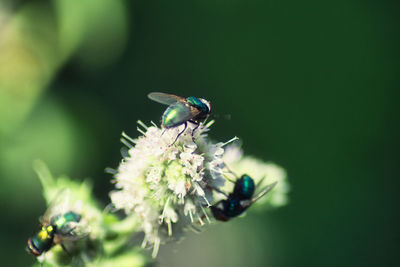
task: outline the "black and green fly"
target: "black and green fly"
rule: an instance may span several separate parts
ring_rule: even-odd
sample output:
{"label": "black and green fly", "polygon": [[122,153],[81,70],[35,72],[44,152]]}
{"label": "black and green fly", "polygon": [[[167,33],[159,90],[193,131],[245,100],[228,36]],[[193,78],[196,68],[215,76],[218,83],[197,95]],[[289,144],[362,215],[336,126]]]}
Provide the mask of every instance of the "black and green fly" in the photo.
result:
{"label": "black and green fly", "polygon": [[68,189],[60,192],[55,200],[51,204],[43,216],[40,221],[40,226],[33,236],[30,237],[27,241],[27,251],[37,257],[50,250],[54,245],[60,244],[68,254],[64,243],[75,241],[84,237],[87,235],[87,230],[84,226],[81,221],[82,218],[80,214],[74,211],[67,209],[67,204],[69,193]]}
{"label": "black and green fly", "polygon": [[158,92],[153,92],[147,95],[153,101],[163,104],[168,105],[168,107],[165,111],[162,116],[162,126],[167,129],[179,126],[183,124],[185,128],[179,133],[174,142],[175,143],[179,136],[186,130],[188,122],[192,123],[196,125],[192,132],[192,138],[194,132],[199,126],[201,121],[205,120],[211,112],[211,107],[210,102],[204,99],[191,96],[186,98],[176,95]]}
{"label": "black and green fly", "polygon": [[[256,186],[253,179],[249,175],[245,174],[238,179],[234,182],[234,187],[233,192],[228,195],[223,193],[226,197],[226,199],[221,200],[215,204],[210,207],[211,211],[213,215],[216,220],[224,221],[228,221],[233,218],[238,216],[245,212],[251,205],[270,191],[276,186],[277,182],[268,185],[264,188],[259,193],[255,193],[256,187],[259,187],[259,185]],[[259,183],[261,185],[263,178]],[[217,191],[221,193],[223,192]]]}

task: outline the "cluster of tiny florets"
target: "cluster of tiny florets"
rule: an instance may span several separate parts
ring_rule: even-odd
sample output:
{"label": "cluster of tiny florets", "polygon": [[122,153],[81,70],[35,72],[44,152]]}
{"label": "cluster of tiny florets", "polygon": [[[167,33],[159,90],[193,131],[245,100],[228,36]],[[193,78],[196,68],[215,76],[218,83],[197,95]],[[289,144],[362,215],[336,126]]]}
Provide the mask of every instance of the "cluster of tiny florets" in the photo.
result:
{"label": "cluster of tiny florets", "polygon": [[[119,210],[124,210],[127,215],[138,219],[140,228],[145,234],[143,246],[149,245],[153,247],[153,258],[157,255],[160,244],[167,239],[171,239],[174,232],[174,239],[188,226],[195,229],[210,220],[208,208],[227,196],[233,189],[236,179],[244,174],[249,174],[257,185],[256,190],[278,182],[268,202],[272,206],[280,206],[287,202],[288,185],[286,181],[286,172],[280,167],[272,163],[266,163],[253,157],[244,156],[239,146],[233,142],[235,137],[225,143],[214,143],[208,138],[207,133],[213,121],[197,126],[188,122],[187,128],[182,132],[184,125],[167,129],[160,128],[154,124],[149,127],[139,121],[138,131],[143,134],[134,140],[124,133],[121,140],[127,148],[123,154],[123,158],[117,170],[114,170],[114,181],[116,190],[111,192],[110,196],[113,206]],[[265,203],[267,198],[262,198],[254,206],[261,206]]]}
{"label": "cluster of tiny florets", "polygon": [[139,121],[139,130],[143,135],[136,139],[132,139],[124,133],[122,141],[128,148],[128,150],[114,175],[116,190],[109,194],[116,209],[123,209],[126,214],[138,216],[141,222],[141,227],[145,234],[144,244],[154,245],[153,257],[157,254],[158,247],[165,237],[170,237],[175,230],[180,232],[182,228],[189,224],[202,225],[208,218],[205,208],[209,207],[213,201],[213,190],[222,187],[225,181],[223,177],[224,169],[224,163],[222,159],[224,151],[224,143],[213,143],[208,140],[206,132],[212,123],[202,124],[192,133],[194,126],[189,124],[185,132],[175,141],[181,129],[178,127],[166,130],[153,125],[148,127]]}

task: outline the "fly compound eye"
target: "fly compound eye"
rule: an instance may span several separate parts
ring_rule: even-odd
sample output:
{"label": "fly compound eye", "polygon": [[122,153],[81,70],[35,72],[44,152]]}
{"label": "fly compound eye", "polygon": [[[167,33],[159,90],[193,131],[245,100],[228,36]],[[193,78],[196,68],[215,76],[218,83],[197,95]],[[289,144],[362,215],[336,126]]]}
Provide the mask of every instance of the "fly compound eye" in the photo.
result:
{"label": "fly compound eye", "polygon": [[200,101],[207,106],[209,114],[211,111],[211,106],[210,102],[202,98],[200,98]]}

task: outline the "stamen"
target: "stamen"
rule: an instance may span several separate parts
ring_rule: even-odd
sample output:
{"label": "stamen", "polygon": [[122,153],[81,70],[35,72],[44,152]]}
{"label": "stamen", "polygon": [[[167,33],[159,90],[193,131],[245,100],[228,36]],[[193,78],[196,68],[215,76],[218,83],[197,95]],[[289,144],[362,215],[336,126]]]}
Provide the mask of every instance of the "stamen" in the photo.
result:
{"label": "stamen", "polygon": [[168,197],[166,202],[164,206],[162,214],[160,218],[160,225],[163,221],[165,216],[166,209],[168,205],[170,198],[171,197]]}
{"label": "stamen", "polygon": [[142,242],[141,247],[144,248],[146,247],[148,239],[147,236],[145,236]]}
{"label": "stamen", "polygon": [[172,229],[171,222],[169,219],[167,223],[168,227],[168,236],[172,236]]}
{"label": "stamen", "polygon": [[208,128],[216,122],[213,120],[212,120],[208,122],[205,126]]}
{"label": "stamen", "polygon": [[138,131],[145,136],[146,134],[143,130],[138,127],[137,126],[137,131]]}
{"label": "stamen", "polygon": [[137,141],[133,139],[124,132],[122,132],[122,137],[123,137],[132,143],[135,144],[137,143]]}
{"label": "stamen", "polygon": [[146,130],[149,128],[140,120],[139,120],[136,122]]}
{"label": "stamen", "polygon": [[121,143],[122,143],[130,149],[133,147],[126,139],[122,138],[120,139]]}
{"label": "stamen", "polygon": [[107,167],[106,169],[105,167],[105,172],[111,174],[115,175],[116,173],[117,175],[118,171],[112,168]]}
{"label": "stamen", "polygon": [[190,210],[189,209],[190,220],[191,218],[191,223],[195,222],[193,220],[193,218],[192,211]]}
{"label": "stamen", "polygon": [[224,143],[223,143],[221,147],[222,147],[234,141],[238,140],[240,139],[236,136],[234,137],[228,141]]}
{"label": "stamen", "polygon": [[206,197],[205,196],[204,194],[203,197],[206,202],[208,207],[212,206],[211,205],[208,201]]}
{"label": "stamen", "polygon": [[200,205],[201,209],[207,220],[210,225],[211,222],[207,214],[202,205]]}
{"label": "stamen", "polygon": [[197,215],[198,219],[199,222],[202,227],[204,224],[204,223],[200,217],[201,216]]}
{"label": "stamen", "polygon": [[[235,172],[226,165],[224,167],[228,170],[228,174],[229,173],[236,177],[237,179],[239,177]],[[228,178],[226,178],[227,180],[232,182],[235,183],[235,181],[233,181]]]}
{"label": "stamen", "polygon": [[160,242],[160,238],[156,238],[154,244],[152,256],[152,258],[155,258],[157,256],[159,248]]}

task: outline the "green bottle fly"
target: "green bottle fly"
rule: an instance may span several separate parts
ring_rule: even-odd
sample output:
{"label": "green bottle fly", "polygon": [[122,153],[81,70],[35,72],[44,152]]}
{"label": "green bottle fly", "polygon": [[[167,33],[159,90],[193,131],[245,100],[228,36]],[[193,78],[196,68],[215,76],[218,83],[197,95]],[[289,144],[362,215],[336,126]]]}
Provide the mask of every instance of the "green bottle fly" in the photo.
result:
{"label": "green bottle fly", "polygon": [[63,214],[54,215],[49,218],[43,218],[42,224],[40,228],[33,236],[28,239],[27,244],[27,251],[35,256],[39,256],[45,252],[51,249],[54,245],[63,240],[63,237],[69,237],[74,235],[74,231],[76,224],[80,222],[82,216],[72,211],[70,211]]}

